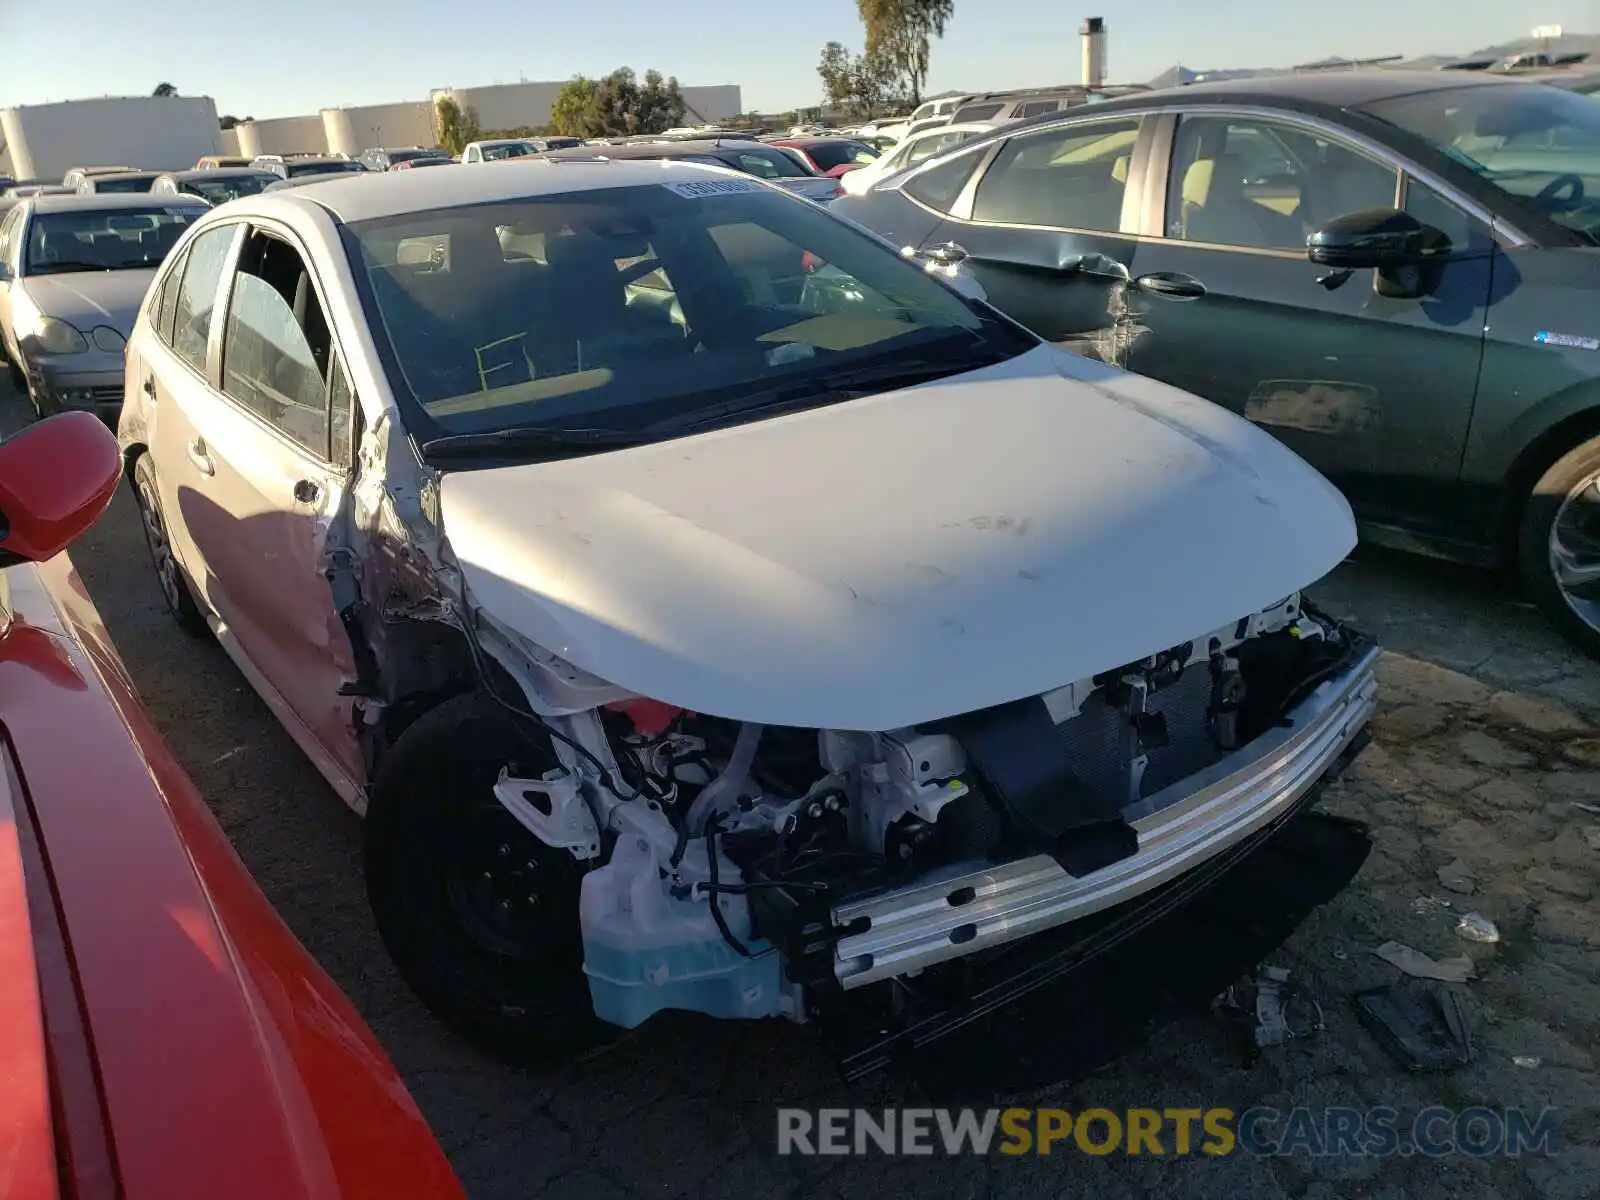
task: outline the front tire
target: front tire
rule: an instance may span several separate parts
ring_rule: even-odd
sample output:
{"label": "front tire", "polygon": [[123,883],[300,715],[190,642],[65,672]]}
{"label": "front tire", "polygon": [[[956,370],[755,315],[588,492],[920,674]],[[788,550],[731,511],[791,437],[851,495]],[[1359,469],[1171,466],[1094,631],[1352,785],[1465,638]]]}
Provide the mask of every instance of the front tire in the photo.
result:
{"label": "front tire", "polygon": [[1526,591],[1555,625],[1587,654],[1600,660],[1600,438],[1594,438],[1573,448],[1550,466],[1535,485],[1524,510],[1518,541],[1519,568]]}
{"label": "front tire", "polygon": [[148,549],[165,604],[177,625],[191,636],[201,636],[208,631],[208,625],[184,578],[173,551],[166,521],[161,507],[154,466],[149,454],[145,452],[136,459],[133,474],[133,485]]}
{"label": "front tire", "polygon": [[541,842],[504,809],[491,791],[503,767],[534,777],[558,764],[548,744],[502,706],[479,692],[453,698],[425,714],[399,736],[375,779],[364,829],[365,873],[369,902],[381,937],[401,976],[430,1010],[471,1041],[494,1054],[524,1066],[543,1067],[577,1058],[621,1033],[593,1015],[583,960],[578,904],[584,866]]}

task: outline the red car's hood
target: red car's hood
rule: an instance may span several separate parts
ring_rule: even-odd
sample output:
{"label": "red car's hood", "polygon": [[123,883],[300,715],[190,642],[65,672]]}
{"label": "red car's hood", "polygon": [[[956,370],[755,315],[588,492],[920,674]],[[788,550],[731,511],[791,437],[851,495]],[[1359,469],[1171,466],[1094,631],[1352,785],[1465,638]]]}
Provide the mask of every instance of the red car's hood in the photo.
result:
{"label": "red car's hood", "polygon": [[[40,975],[66,1161],[80,1188],[109,1173],[127,1199],[193,1197],[261,1198],[460,1197],[460,1186],[389,1061],[353,1008],[272,911],[142,708],[77,575],[64,554],[41,568],[15,568],[0,575],[13,615],[0,640],[0,716],[10,748],[0,752],[18,815],[0,841],[0,928],[13,935],[0,946],[0,1026],[4,1027],[9,1147],[38,1156],[38,1137],[51,1138],[50,1108],[40,1107],[39,1000],[22,960],[30,927]],[[18,897],[18,861],[34,893],[33,921]],[[29,829],[43,856],[26,862]]]}

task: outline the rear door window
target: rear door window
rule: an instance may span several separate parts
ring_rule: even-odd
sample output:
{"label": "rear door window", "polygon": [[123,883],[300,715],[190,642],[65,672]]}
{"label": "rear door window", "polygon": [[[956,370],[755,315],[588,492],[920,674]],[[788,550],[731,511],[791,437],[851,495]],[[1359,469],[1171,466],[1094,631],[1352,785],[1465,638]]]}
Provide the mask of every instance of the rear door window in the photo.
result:
{"label": "rear door window", "polygon": [[948,213],[953,207],[985,151],[977,149],[919,173],[904,183],[902,190],[908,195],[941,213]]}
{"label": "rear door window", "polygon": [[1131,159],[1141,126],[1141,117],[1083,123],[1013,138],[1008,141],[977,187],[973,210],[973,220],[1008,224],[1114,232],[1119,230]]}
{"label": "rear door window", "polygon": [[213,227],[200,234],[191,245],[186,257],[174,310],[172,345],[175,352],[198,371],[205,373],[207,348],[217,293],[225,262],[238,228],[235,223]]}

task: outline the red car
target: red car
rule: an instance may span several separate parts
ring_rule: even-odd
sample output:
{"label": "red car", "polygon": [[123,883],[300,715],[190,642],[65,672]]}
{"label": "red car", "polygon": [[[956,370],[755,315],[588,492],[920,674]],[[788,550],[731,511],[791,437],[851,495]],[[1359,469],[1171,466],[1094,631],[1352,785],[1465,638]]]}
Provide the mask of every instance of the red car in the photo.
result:
{"label": "red car", "polygon": [[875,161],[882,152],[867,143],[853,139],[835,137],[827,138],[811,137],[772,140],[769,144],[787,148],[798,152],[803,161],[819,173],[835,178]]}
{"label": "red car", "polygon": [[464,1196],[461,1186],[389,1060],[352,1006],[274,913],[141,705],[91,601],[63,549],[103,514],[121,477],[116,440],[95,415],[70,412],[32,425],[0,445],[0,675],[0,1063],[6,1064],[0,1142],[6,1197],[145,1200],[287,1200]]}

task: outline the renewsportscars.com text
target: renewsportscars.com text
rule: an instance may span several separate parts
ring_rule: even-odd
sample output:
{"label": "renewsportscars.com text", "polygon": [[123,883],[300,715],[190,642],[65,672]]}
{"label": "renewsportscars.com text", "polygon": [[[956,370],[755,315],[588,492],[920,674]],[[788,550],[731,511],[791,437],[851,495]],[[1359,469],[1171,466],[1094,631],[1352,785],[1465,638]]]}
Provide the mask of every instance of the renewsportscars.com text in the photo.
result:
{"label": "renewsportscars.com text", "polygon": [[1394,1108],[1251,1108],[1243,1110],[1187,1108],[1070,1111],[1057,1108],[959,1109],[779,1109],[776,1117],[779,1155],[1021,1155],[1061,1153],[1167,1156],[1250,1154],[1256,1156],[1445,1156],[1459,1154],[1474,1157],[1552,1155],[1560,1150],[1559,1116],[1553,1108],[1533,1114],[1518,1108],[1425,1108],[1407,1121]]}

